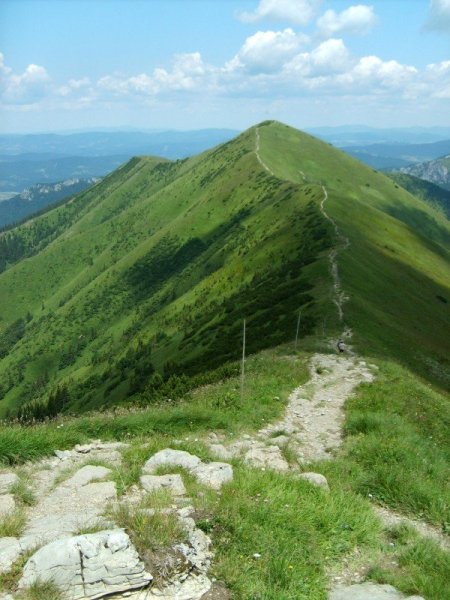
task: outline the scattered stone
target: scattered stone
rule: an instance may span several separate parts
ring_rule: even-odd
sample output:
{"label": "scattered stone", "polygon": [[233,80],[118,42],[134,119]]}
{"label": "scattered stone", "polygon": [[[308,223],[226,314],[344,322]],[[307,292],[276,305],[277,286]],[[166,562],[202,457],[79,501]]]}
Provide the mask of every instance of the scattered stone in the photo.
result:
{"label": "scattered stone", "polygon": [[184,451],[170,449],[166,449],[157,453],[146,462],[143,468],[143,474],[153,473],[161,466],[177,466],[187,469],[190,473],[196,477],[199,482],[214,489],[218,490],[223,484],[233,480],[233,468],[227,463],[212,462],[210,463],[204,463],[196,456]]}
{"label": "scattered stone", "polygon": [[289,465],[282,455],[279,447],[275,445],[269,446],[259,445],[259,446],[252,448],[245,453],[244,461],[253,466],[259,468],[268,468],[277,471],[285,472],[289,470]]}
{"label": "scattered stone", "polygon": [[253,556],[254,559],[257,560],[261,558],[261,554],[259,553],[254,553]]}
{"label": "scattered stone", "polygon": [[231,465],[227,463],[213,462],[207,464],[203,463],[191,471],[196,478],[200,483],[213,489],[218,490],[225,484],[233,480],[233,470]]}
{"label": "scattered stone", "polygon": [[6,516],[14,511],[15,507],[15,502],[14,497],[10,494],[0,495],[0,518],[6,517]]}
{"label": "scattered stone", "polygon": [[170,449],[165,449],[158,452],[149,459],[145,464],[143,468],[143,473],[148,474],[152,474],[161,466],[175,466],[187,469],[189,471],[196,468],[201,462],[200,458],[185,451]]}
{"label": "scattered stone", "polygon": [[140,481],[143,488],[147,491],[152,492],[157,490],[166,489],[176,496],[181,496],[187,493],[181,477],[179,474],[170,474],[161,476],[151,475],[145,475],[141,476]]}
{"label": "scattered stone", "polygon": [[209,447],[210,451],[218,458],[224,460],[228,460],[233,459],[236,453],[231,450],[227,448],[224,445],[217,443],[213,444],[212,443]]}
{"label": "scattered stone", "polygon": [[17,538],[11,537],[0,538],[0,574],[5,573],[9,571],[13,563],[15,562],[22,552],[21,546]]}
{"label": "scattered stone", "polygon": [[390,585],[383,585],[368,582],[360,584],[355,584],[347,586],[339,586],[330,592],[329,596],[329,600],[415,600],[425,600],[421,597],[417,596],[406,596]]}
{"label": "scattered stone", "polygon": [[66,460],[72,457],[72,452],[68,450],[60,451],[62,450],[55,450],[54,455],[61,460]]}
{"label": "scattered stone", "polygon": [[112,473],[111,469],[102,466],[98,466],[86,465],[80,469],[70,478],[65,482],[65,485],[71,487],[80,488],[96,480],[103,479],[108,476]]}
{"label": "scattered stone", "polygon": [[0,494],[8,493],[13,485],[19,482],[19,477],[14,473],[2,473],[0,476]]}
{"label": "scattered stone", "polygon": [[326,477],[321,474],[312,472],[308,472],[304,473],[298,474],[298,478],[303,479],[309,482],[314,485],[322,488],[327,491],[330,489],[327,481]]}
{"label": "scattered stone", "polygon": [[63,590],[69,600],[93,599],[146,586],[152,581],[152,576],[147,572],[127,534],[121,530],[112,530],[54,541],[40,549],[29,559],[24,568],[22,577],[19,582],[19,589],[27,588],[37,581],[52,581]]}

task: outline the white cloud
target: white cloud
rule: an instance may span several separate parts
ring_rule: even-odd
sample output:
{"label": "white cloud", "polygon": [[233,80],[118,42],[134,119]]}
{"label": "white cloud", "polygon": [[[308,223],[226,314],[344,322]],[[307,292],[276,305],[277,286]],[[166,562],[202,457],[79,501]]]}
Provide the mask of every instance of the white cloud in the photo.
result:
{"label": "white cloud", "polygon": [[233,69],[242,68],[251,73],[269,73],[280,69],[281,66],[298,51],[300,46],[307,41],[306,36],[296,34],[290,27],[282,31],[259,31],[253,35],[247,38],[239,52],[231,61],[225,65],[228,70]]}
{"label": "white cloud", "polygon": [[129,77],[118,74],[104,76],[98,80],[97,85],[101,90],[110,92],[114,95],[132,95],[151,96],[171,91],[186,91],[194,89],[201,79],[202,81],[205,75],[212,72],[211,68],[204,63],[200,52],[175,55],[171,71],[163,68],[158,68],[154,69],[151,75],[144,73]]}
{"label": "white cloud", "polygon": [[433,30],[450,31],[450,0],[430,0],[430,13],[429,18],[426,24],[426,28]]}
{"label": "white cloud", "polygon": [[310,52],[301,53],[297,55],[288,63],[284,66],[284,73],[288,75],[291,74],[307,78],[324,77],[343,72],[347,70],[352,64],[349,52],[341,39],[331,39],[322,43]]}
{"label": "white cloud", "polygon": [[362,5],[355,5],[337,14],[334,10],[328,10],[318,19],[317,24],[319,32],[323,37],[329,37],[338,34],[346,33],[358,35],[363,35],[369,32],[376,22],[376,17],[372,6]]}
{"label": "white cloud", "polygon": [[0,90],[3,102],[7,104],[32,104],[38,101],[45,96],[48,92],[51,80],[45,68],[35,64],[28,65],[22,74],[16,74],[8,67],[4,63],[4,58],[1,54],[0,63],[0,67],[1,81]]}
{"label": "white cloud", "polygon": [[245,22],[253,22],[265,19],[276,21],[283,21],[292,23],[298,25],[307,25],[313,18],[322,0],[260,0],[259,4],[255,11],[251,12],[242,12],[238,15],[241,20]]}

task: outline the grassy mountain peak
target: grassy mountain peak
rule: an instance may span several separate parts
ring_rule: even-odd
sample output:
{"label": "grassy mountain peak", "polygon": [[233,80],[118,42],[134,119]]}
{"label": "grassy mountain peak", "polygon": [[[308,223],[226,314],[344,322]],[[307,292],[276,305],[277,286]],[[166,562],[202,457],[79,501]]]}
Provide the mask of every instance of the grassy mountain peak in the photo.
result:
{"label": "grassy mountain peak", "polygon": [[220,377],[221,369],[233,369],[240,352],[242,321],[246,318],[249,353],[293,339],[299,310],[302,314],[300,335],[338,333],[342,328],[336,309],[328,256],[337,241],[333,224],[320,210],[327,190],[326,212],[351,244],[339,254],[339,270],[346,295],[345,321],[353,328],[357,344],[413,362],[425,372],[431,359],[436,371],[445,377],[449,335],[445,335],[449,296],[449,225],[442,215],[383,176],[318,139],[274,121],[265,121],[226,143],[189,159],[173,161],[149,157],[135,157],[90,190],[0,236],[0,293],[3,300],[0,315],[1,413],[14,412],[20,407],[53,405],[52,411],[69,409],[79,411],[128,401],[152,402],[161,397],[175,396],[201,377]]}

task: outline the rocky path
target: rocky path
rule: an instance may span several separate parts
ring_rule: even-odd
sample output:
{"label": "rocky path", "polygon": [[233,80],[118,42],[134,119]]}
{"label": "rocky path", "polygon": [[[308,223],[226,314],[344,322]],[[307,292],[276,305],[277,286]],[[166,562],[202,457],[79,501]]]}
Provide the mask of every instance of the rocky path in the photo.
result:
{"label": "rocky path", "polygon": [[[205,463],[195,456],[179,450],[165,449],[150,456],[142,469],[139,484],[134,486],[122,497],[118,497],[114,480],[114,469],[119,467],[126,444],[96,442],[67,451],[56,451],[55,456],[26,466],[21,475],[25,474],[36,501],[33,506],[20,508],[26,520],[14,536],[0,538],[0,574],[10,572],[18,561],[24,562],[17,580],[19,593],[36,582],[51,580],[62,590],[67,600],[88,600],[102,597],[171,600],[199,600],[215,588],[207,574],[212,556],[210,538],[195,525],[193,507],[180,474],[170,472],[181,467],[203,485],[217,491],[233,478],[233,470],[230,464],[214,462]],[[131,537],[116,521],[122,510],[132,514],[138,523],[148,516],[160,515],[178,522],[184,537],[158,554],[152,551],[150,560],[138,554]],[[19,476],[13,471],[0,472],[0,497],[11,496]],[[173,502],[163,508],[151,506],[151,493],[167,491]],[[0,600],[14,600],[16,592],[3,594],[0,588]],[[14,500],[5,516],[15,519]],[[159,468],[164,468],[168,474],[158,475]],[[89,464],[100,462],[108,465]]]}
{"label": "rocky path", "polygon": [[[310,362],[310,380],[305,384],[295,389],[289,398],[285,413],[281,419],[263,428],[253,436],[247,435],[230,443],[216,435],[209,438],[210,449],[220,458],[227,459],[240,456],[251,465],[282,471],[287,471],[302,464],[332,457],[342,440],[343,404],[359,383],[372,381],[373,377],[372,373],[364,361],[356,357],[319,354],[314,354]],[[298,465],[289,465],[285,457],[284,448],[289,448],[290,454],[294,453]]]}
{"label": "rocky path", "polygon": [[328,193],[324,185],[322,188],[324,196],[320,204],[320,210],[323,215],[334,227],[336,238],[339,242],[331,248],[329,255],[330,269],[333,281],[334,301],[338,310],[339,319],[342,323],[344,318],[343,305],[348,299],[343,290],[339,274],[337,259],[338,254],[349,247],[350,243],[349,239],[341,233],[337,223],[328,214],[325,209],[325,204],[328,198]]}

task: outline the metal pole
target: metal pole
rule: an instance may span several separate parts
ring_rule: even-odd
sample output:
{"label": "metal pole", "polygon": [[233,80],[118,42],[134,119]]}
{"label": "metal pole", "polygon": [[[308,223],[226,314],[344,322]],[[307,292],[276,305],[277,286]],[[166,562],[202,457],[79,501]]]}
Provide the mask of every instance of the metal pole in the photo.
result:
{"label": "metal pole", "polygon": [[298,315],[298,316],[296,331],[295,346],[295,350],[297,350],[298,337],[300,324],[301,318],[301,310],[300,308]]}
{"label": "metal pole", "polygon": [[245,371],[245,356],[246,334],[246,321],[244,318],[243,325],[243,343],[242,352],[241,373],[241,385],[240,389],[241,401],[243,400],[244,391]]}

